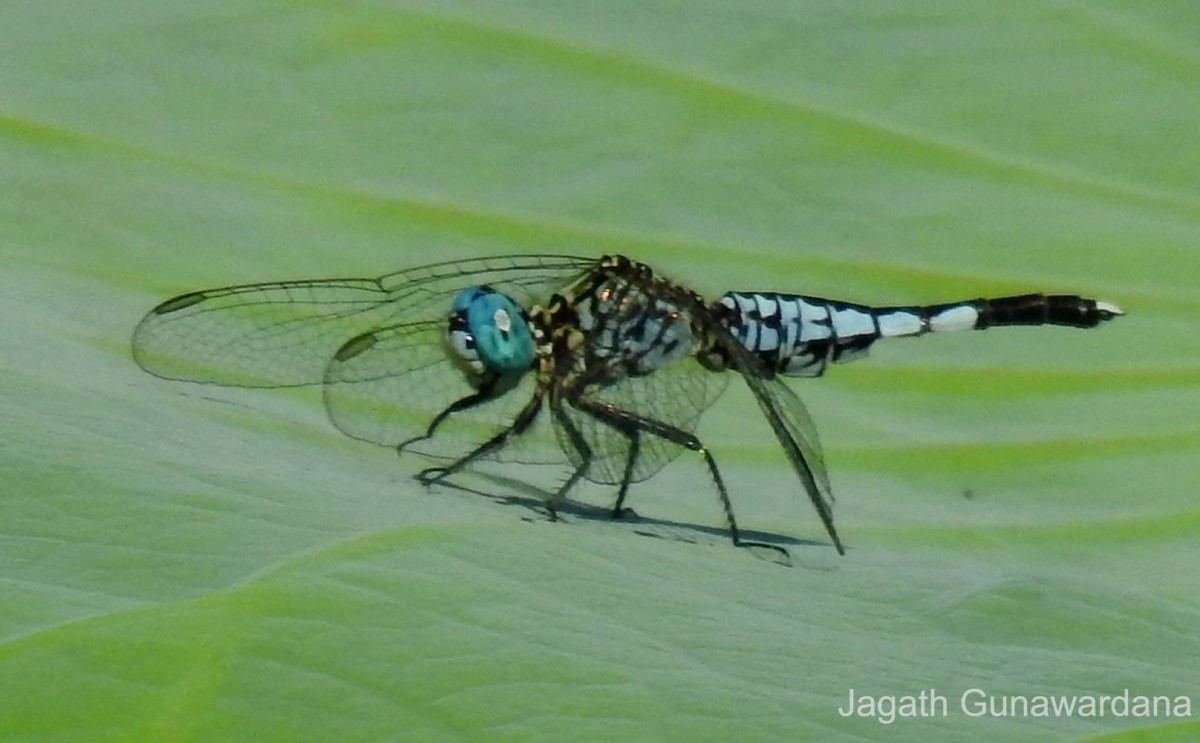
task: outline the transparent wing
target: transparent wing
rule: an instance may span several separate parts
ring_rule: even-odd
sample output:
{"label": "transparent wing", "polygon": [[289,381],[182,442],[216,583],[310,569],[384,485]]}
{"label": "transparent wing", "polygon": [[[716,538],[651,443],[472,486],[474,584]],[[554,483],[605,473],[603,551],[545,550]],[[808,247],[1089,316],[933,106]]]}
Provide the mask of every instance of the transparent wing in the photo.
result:
{"label": "transparent wing", "polygon": [[845,553],[834,525],[832,513],[834,499],[824,462],[824,457],[816,428],[804,404],[779,377],[766,372],[758,360],[754,357],[723,327],[713,327],[712,331],[718,342],[732,360],[756,399],[763,414],[780,444],[839,552]]}
{"label": "transparent wing", "polygon": [[346,279],[247,285],[196,292],[169,299],[148,313],[136,327],[132,341],[134,359],[147,371],[160,377],[246,387],[291,386],[320,383],[326,362],[344,341],[390,319],[394,310],[388,303],[389,295],[372,279]]}
{"label": "transparent wing", "polygon": [[[689,356],[666,365],[645,376],[624,378],[617,384],[597,389],[586,398],[611,405],[689,432],[694,432],[702,414],[720,395],[729,383],[727,376],[704,369],[694,358]],[[630,450],[630,439],[618,430],[582,411],[566,404],[565,413],[592,449],[593,461],[585,475],[591,481],[604,484],[621,484]],[[683,447],[657,436],[641,435],[639,442],[639,452],[631,476],[631,482],[643,481],[654,475],[683,451]],[[581,464],[582,459],[556,420],[555,425],[560,445],[575,465]]]}
{"label": "transparent wing", "polygon": [[[385,327],[357,336],[336,352],[328,365],[324,377],[324,397],[330,420],[347,436],[391,447],[424,434],[434,417],[453,403],[477,392],[444,347],[445,322],[440,320]],[[528,372],[488,401],[452,415],[439,426],[433,438],[404,448],[408,451],[438,458],[458,458],[512,423],[521,407],[530,400],[537,375]],[[552,439],[542,442],[540,456],[535,456],[533,447],[501,450],[503,460],[517,458],[519,452],[526,456],[519,461],[560,462],[564,459]]]}
{"label": "transparent wing", "polygon": [[[761,392],[752,389],[761,407],[765,403],[778,415],[788,439],[794,441],[814,481],[813,486],[830,508],[835,501],[829,481],[822,448],[815,425],[807,408],[791,388],[777,376],[770,378],[755,378],[762,386]],[[801,480],[807,480],[802,473]],[[785,443],[785,450],[790,445]]]}
{"label": "transparent wing", "polygon": [[541,301],[591,267],[595,260],[570,256],[528,255],[462,260],[427,265],[371,279],[353,278],[249,284],[188,293],[166,301],[149,312],[139,323],[132,337],[133,358],[148,372],[166,378],[247,387],[282,387],[322,383],[327,362],[347,340],[376,328],[446,317],[454,294],[472,284],[490,284],[526,307]]}

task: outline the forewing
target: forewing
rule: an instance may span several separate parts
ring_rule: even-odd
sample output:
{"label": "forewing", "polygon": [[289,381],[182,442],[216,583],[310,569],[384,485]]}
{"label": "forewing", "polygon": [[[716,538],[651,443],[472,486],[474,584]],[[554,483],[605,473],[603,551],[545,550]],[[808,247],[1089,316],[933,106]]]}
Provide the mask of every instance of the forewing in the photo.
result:
{"label": "forewing", "polygon": [[472,284],[488,284],[509,295],[526,309],[572,281],[595,262],[591,259],[568,256],[530,255],[462,260],[427,265],[371,279],[354,278],[250,284],[189,293],[170,299],[150,311],[136,327],[132,340],[134,359],[147,371],[161,377],[244,387],[282,387],[322,383],[328,362],[345,342],[373,329],[435,319],[445,322],[454,294]]}

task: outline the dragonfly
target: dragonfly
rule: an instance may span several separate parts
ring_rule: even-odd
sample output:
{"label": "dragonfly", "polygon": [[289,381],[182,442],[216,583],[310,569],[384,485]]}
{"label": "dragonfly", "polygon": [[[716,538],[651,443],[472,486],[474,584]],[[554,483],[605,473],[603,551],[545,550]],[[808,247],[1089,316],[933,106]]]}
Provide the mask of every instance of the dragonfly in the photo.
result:
{"label": "dragonfly", "polygon": [[248,284],[185,293],[160,303],[141,319],[132,336],[133,359],[146,371],[163,378],[232,386],[274,388],[320,384],[330,421],[347,436],[441,460],[416,475],[426,487],[514,448],[538,418],[546,415],[571,473],[545,504],[551,519],[580,479],[618,488],[612,514],[620,519],[630,486],[649,479],[684,451],[696,452],[705,463],[734,546],[788,550],[743,538],[725,481],[710,448],[695,435],[701,414],[717,400],[733,376],[745,382],[839,555],[846,552],[833,520],[834,498],[814,420],[784,378],[822,376],[829,366],[862,358],[879,339],[1004,326],[1055,325],[1090,329],[1125,313],[1116,304],[1074,295],[1031,294],[926,305],[872,306],[799,294],[731,290],[713,301],[625,256],[514,255],[433,263],[373,278],[321,279]]}

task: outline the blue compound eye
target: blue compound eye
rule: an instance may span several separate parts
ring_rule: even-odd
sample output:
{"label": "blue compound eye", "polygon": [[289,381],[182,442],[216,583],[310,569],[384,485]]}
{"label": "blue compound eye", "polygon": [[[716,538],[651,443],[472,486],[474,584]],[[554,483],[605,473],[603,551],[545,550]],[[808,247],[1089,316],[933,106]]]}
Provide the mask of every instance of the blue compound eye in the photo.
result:
{"label": "blue compound eye", "polygon": [[522,310],[512,299],[486,286],[477,286],[461,291],[453,302],[450,320],[449,337],[451,348],[475,373],[481,373],[486,369],[501,373],[509,373],[527,370],[532,365],[535,353],[532,335]]}

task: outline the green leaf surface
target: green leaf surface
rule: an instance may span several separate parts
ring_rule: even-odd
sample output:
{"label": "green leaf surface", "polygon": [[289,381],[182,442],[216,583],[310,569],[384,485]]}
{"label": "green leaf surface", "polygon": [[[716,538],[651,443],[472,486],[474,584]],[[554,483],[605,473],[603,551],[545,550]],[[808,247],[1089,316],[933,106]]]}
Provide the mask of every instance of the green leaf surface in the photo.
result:
{"label": "green leaf surface", "polygon": [[[0,6],[0,741],[774,740],[1195,740],[1200,722],[1172,716],[967,716],[957,702],[972,687],[997,695],[1159,694],[1200,704],[1200,457],[1200,258],[1199,13],[1185,0],[1072,2],[638,2],[11,0]],[[631,493],[632,521],[599,518],[612,490],[589,484],[559,524],[534,509],[545,468],[515,468],[480,494],[413,483],[419,462],[340,436],[324,417],[319,390],[247,391],[166,382],[142,373],[128,356],[129,332],[156,301],[187,290],[248,281],[378,274],[435,260],[517,252],[626,253],[711,296],[730,289],[774,289],[887,305],[1039,290],[1091,295],[1121,304],[1129,315],[1098,330],[1014,329],[881,344],[870,359],[794,384],[822,429],[847,557],[836,556],[748,393],[736,385],[706,415],[699,432],[720,461],[744,527],[795,542],[792,568],[729,545],[702,463],[688,455]],[[838,715],[850,690],[876,696],[938,691],[949,714],[891,722]]]}

